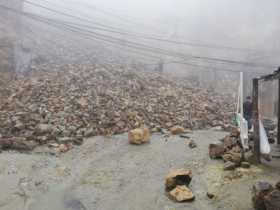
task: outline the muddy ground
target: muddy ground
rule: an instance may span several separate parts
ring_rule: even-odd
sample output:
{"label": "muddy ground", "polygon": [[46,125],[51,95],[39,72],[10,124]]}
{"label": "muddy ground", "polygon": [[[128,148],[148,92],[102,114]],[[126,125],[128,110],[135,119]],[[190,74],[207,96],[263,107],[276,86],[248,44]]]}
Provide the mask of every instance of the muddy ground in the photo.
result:
{"label": "muddy ground", "polygon": [[[205,131],[197,131],[189,136],[197,143],[198,147],[194,149],[190,149],[187,144],[188,140],[174,136],[166,139],[160,134],[153,135],[150,144],[139,146],[129,145],[125,134],[111,137],[97,137],[89,139],[81,146],[76,148],[65,154],[57,156],[52,154],[45,148],[38,149],[32,154],[22,154],[15,152],[4,152],[0,154],[0,210],[6,210],[127,210],[178,210],[182,209],[197,210],[214,210],[218,209],[231,210],[252,210],[251,197],[251,188],[254,182],[261,180],[267,180],[273,183],[279,180],[280,168],[278,163],[266,164],[248,169],[239,169],[232,172],[224,172],[222,161],[210,160],[208,156],[208,144],[225,136],[225,132]],[[193,170],[194,177],[191,187],[197,199],[191,203],[175,203],[166,197],[164,189],[164,177],[171,168],[185,167]],[[217,196],[211,200],[206,196],[207,191],[213,193]]]}

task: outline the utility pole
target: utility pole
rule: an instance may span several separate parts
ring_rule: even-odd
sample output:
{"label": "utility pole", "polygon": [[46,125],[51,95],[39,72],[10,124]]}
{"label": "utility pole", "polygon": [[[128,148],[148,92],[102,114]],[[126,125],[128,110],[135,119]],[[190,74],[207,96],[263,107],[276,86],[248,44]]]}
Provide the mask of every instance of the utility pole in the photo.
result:
{"label": "utility pole", "polygon": [[260,156],[260,140],[259,123],[259,108],[258,104],[259,84],[259,80],[255,78],[253,80],[253,119],[254,131],[253,135],[254,139],[254,151],[253,149],[254,154],[254,158],[256,162],[257,163],[261,163]]}
{"label": "utility pole", "polygon": [[278,125],[277,130],[277,143],[279,147],[280,145],[280,77],[278,80],[278,112],[277,110],[278,114],[277,112],[278,118],[277,118],[278,120],[277,121]]}

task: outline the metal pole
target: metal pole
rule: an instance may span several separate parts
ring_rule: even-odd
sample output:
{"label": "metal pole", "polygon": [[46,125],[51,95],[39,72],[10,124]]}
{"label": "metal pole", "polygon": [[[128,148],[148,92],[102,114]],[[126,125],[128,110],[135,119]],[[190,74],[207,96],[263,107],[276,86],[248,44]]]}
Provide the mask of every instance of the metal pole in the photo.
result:
{"label": "metal pole", "polygon": [[244,89],[243,84],[243,72],[240,72],[240,110],[242,118],[244,117],[243,104],[244,98],[243,94],[244,92],[243,87]]}
{"label": "metal pole", "polygon": [[260,157],[260,143],[259,126],[259,115],[258,98],[258,79],[253,79],[253,119],[254,131],[253,135],[254,139],[254,151],[253,149],[254,154],[254,158],[257,164],[261,162]]}
{"label": "metal pole", "polygon": [[278,123],[277,138],[277,144],[280,145],[280,79],[278,79]]}

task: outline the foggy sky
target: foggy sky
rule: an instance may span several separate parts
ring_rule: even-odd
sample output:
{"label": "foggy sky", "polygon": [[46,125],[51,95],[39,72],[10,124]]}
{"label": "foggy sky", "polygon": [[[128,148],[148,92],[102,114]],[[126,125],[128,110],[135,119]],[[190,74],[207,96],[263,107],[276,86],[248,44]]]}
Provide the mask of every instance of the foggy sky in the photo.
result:
{"label": "foggy sky", "polygon": [[[79,15],[80,11],[94,17],[98,15],[102,16],[102,14],[94,10],[95,7],[121,16],[121,17],[159,28],[167,29],[173,33],[177,33],[181,36],[187,36],[193,39],[201,39],[205,42],[218,43],[224,44],[231,43],[235,45],[247,47],[257,47],[267,41],[266,45],[270,48],[279,48],[279,41],[272,41],[268,42],[267,40],[277,38],[279,34],[280,6],[280,2],[276,0],[271,0],[267,1],[261,0],[172,0],[62,0],[58,2],[57,0],[46,0],[57,5],[61,5],[61,8],[70,8],[74,11],[75,15]],[[111,18],[103,14],[103,19],[109,19]],[[46,2],[37,1],[37,3],[46,4]]]}

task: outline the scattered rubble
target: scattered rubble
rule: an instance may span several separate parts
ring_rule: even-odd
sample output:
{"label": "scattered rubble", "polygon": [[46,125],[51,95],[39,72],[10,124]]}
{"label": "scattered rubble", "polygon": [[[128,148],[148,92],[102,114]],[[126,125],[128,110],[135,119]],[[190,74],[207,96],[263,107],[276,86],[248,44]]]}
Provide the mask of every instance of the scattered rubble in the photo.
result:
{"label": "scattered rubble", "polygon": [[259,182],[253,186],[253,197],[252,199],[254,208],[257,210],[279,210],[280,208],[280,191],[277,187],[277,183],[275,188],[270,183],[266,182]]}
{"label": "scattered rubble", "polygon": [[[118,67],[89,66],[77,65],[67,65],[59,69],[47,70],[34,70],[27,76],[12,81],[9,85],[8,92],[0,101],[0,133],[2,137],[0,141],[7,138],[12,142],[14,138],[23,137],[25,142],[33,141],[40,145],[55,142],[61,144],[61,138],[70,138],[71,144],[82,144],[78,139],[98,135],[109,135],[123,133],[145,125],[151,130],[156,131],[163,129],[169,130],[173,128],[172,133],[180,134],[187,129],[202,129],[220,126],[225,129],[229,127],[234,108],[231,95],[224,95],[205,90],[190,88],[158,74],[129,70]],[[12,145],[9,149],[16,149]]]}
{"label": "scattered rubble", "polygon": [[174,200],[178,202],[189,201],[191,201],[195,199],[195,197],[192,192],[188,187],[192,179],[192,174],[191,170],[181,168],[170,172],[166,177],[165,182],[165,187],[169,197]]}

